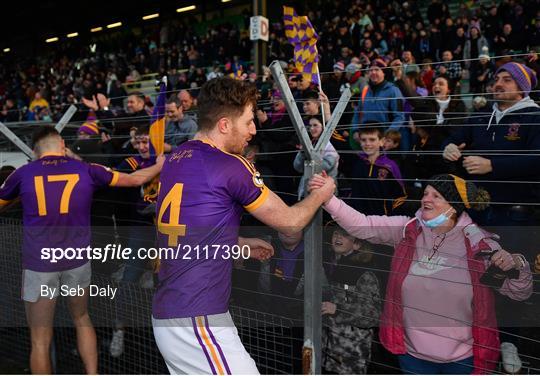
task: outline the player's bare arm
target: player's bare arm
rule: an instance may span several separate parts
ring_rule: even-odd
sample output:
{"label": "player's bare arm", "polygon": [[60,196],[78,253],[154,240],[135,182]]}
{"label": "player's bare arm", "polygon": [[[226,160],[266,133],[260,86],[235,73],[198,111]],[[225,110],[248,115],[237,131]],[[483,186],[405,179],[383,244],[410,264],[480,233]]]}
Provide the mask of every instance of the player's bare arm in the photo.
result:
{"label": "player's bare arm", "polygon": [[138,170],[130,174],[120,173],[118,180],[115,185],[117,187],[133,187],[140,186],[151,181],[155,176],[159,174],[163,166],[164,160],[165,162],[165,157],[162,155],[156,158],[156,162],[154,165],[144,169]]}
{"label": "player's bare arm", "polygon": [[285,234],[293,234],[303,229],[311,220],[320,206],[331,198],[335,190],[335,184],[333,179],[328,179],[320,188],[311,192],[305,199],[290,207],[283,202],[276,194],[270,191],[268,198],[261,206],[252,212],[257,219],[276,230]]}

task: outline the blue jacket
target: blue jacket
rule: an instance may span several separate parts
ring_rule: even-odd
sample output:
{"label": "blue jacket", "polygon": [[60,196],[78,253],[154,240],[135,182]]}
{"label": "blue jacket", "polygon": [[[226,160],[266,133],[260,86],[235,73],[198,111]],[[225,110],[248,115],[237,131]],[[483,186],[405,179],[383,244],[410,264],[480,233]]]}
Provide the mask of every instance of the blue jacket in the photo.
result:
{"label": "blue jacket", "polygon": [[[463,169],[461,173],[466,179],[481,180],[510,181],[540,181],[540,158],[537,153],[540,148],[540,108],[528,97],[504,112],[498,111],[495,104],[493,113],[483,115],[473,114],[467,121],[468,126],[461,127],[443,143],[443,148],[450,143],[457,145],[465,143],[465,149],[461,152],[466,155],[477,155],[491,160],[493,172],[483,175],[468,175]],[[539,188],[537,184],[495,182],[497,183],[477,183],[490,193],[492,202],[505,202],[509,203],[528,202],[536,202]],[[463,160],[459,160],[456,167],[460,168]],[[497,155],[485,155],[485,153],[492,153]]]}
{"label": "blue jacket", "polygon": [[[405,115],[403,111],[403,97],[399,89],[394,84],[384,80],[381,84],[376,85],[369,84],[369,88],[364,99],[360,99],[354,114],[352,124],[352,129],[353,133],[358,130],[359,124],[382,123],[386,124],[391,129],[398,129],[404,125],[405,121]],[[385,97],[389,100],[384,100]]]}

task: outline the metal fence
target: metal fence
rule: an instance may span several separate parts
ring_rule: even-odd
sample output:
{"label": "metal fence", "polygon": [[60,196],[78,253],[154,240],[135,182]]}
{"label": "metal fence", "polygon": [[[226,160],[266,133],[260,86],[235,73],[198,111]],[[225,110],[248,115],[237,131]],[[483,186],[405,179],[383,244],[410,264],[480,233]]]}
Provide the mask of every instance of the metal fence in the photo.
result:
{"label": "metal fence", "polygon": [[[94,297],[90,298],[90,315],[95,326],[98,339],[99,365],[99,373],[108,374],[164,374],[168,371],[155,343],[151,323],[151,301],[154,290],[150,288],[143,288],[136,284],[122,283],[122,287],[112,277],[93,272],[92,283],[101,286],[109,285],[122,288],[125,300],[130,302],[129,308],[119,311],[114,299]],[[20,220],[0,217],[0,307],[0,360],[7,359],[21,370],[27,369],[30,347],[30,342],[25,315],[24,304],[20,297],[22,276],[20,253],[22,238],[22,226]],[[299,373],[292,367],[300,361],[298,341],[298,328],[291,319],[232,304],[230,311],[239,332],[242,342],[257,364],[260,372],[264,374],[286,374]],[[83,373],[82,363],[76,349],[75,330],[72,325],[65,299],[59,297],[56,309],[54,343],[52,351],[53,366],[56,373]],[[114,358],[109,355],[109,347],[115,321],[122,314],[121,321],[132,323],[125,331],[125,351],[120,357]]]}

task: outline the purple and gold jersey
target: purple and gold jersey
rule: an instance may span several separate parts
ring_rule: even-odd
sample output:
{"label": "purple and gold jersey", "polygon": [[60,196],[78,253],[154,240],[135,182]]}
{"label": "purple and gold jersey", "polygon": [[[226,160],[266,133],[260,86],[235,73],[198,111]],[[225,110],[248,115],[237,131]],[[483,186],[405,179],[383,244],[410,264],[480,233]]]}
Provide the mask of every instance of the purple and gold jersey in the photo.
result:
{"label": "purple and gold jersey", "polygon": [[41,248],[82,248],[90,245],[91,236],[90,227],[90,218],[91,204],[94,190],[107,185],[114,186],[120,174],[100,165],[89,164],[56,154],[46,154],[41,158],[21,167],[12,173],[0,188],[0,201],[6,202],[20,197],[23,209],[23,218],[24,232],[22,258],[23,268],[41,272],[50,272],[68,270],[85,264],[88,260],[72,259],[64,259],[54,263],[41,258]]}
{"label": "purple and gold jersey", "polygon": [[153,316],[158,319],[180,318],[223,313],[227,311],[231,288],[231,277],[233,262],[227,254],[227,248],[238,244],[238,235],[241,216],[244,210],[252,211],[261,206],[268,197],[269,191],[252,164],[243,157],[227,153],[208,143],[198,140],[192,140],[182,144],[169,155],[161,172],[160,187],[157,205],[157,219],[159,247],[179,250],[174,259],[161,257],[158,287],[153,300]]}

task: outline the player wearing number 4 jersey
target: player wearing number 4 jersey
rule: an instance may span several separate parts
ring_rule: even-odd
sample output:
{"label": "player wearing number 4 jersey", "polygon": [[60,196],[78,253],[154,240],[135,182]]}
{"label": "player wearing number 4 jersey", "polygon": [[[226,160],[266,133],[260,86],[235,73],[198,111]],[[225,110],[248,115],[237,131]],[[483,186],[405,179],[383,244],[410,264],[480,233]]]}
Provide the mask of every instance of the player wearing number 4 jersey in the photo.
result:
{"label": "player wearing number 4 jersey", "polygon": [[[85,291],[84,295],[69,298],[68,305],[77,331],[78,349],[88,374],[97,374],[97,357],[96,336],[87,309],[88,286],[91,278],[90,264],[89,260],[67,259],[53,263],[49,260],[40,258],[42,247],[63,249],[89,246],[91,238],[90,225],[90,212],[93,193],[98,188],[108,186],[138,186],[150,181],[161,169],[164,158],[160,156],[156,165],[129,175],[116,172],[100,165],[89,164],[67,157],[64,141],[53,127],[43,127],[36,132],[33,139],[34,153],[38,159],[13,172],[0,188],[0,207],[20,197],[23,209],[24,236],[22,254],[23,274],[22,297],[25,303],[32,344],[30,359],[30,367],[33,374],[51,374],[49,352],[53,331],[52,327],[56,300],[62,284],[70,288],[82,287]],[[42,292],[46,286],[46,295]]]}
{"label": "player wearing number 4 jersey", "polygon": [[[194,140],[184,143],[168,156],[160,176],[160,189],[157,205],[157,219],[159,247],[190,249],[209,247],[212,251],[208,258],[194,254],[188,255],[181,253],[175,260],[167,259],[161,261],[158,287],[153,300],[153,324],[156,341],[171,374],[254,374],[258,372],[254,362],[244,348],[228,311],[228,305],[231,289],[232,256],[226,251],[236,245],[249,245],[252,253],[263,250],[261,257],[269,257],[273,252],[271,245],[258,239],[243,239],[238,237],[240,218],[243,211],[247,210],[259,220],[283,233],[292,234],[306,226],[322,203],[333,195],[335,185],[329,180],[327,185],[312,193],[296,205],[289,207],[264,185],[260,175],[249,162],[240,156],[250,140],[256,134],[253,113],[256,103],[256,88],[247,83],[229,78],[218,78],[207,82],[202,88],[198,98],[199,128]],[[217,256],[213,251],[220,245]]]}

